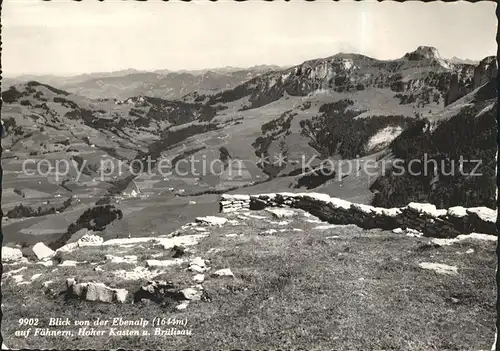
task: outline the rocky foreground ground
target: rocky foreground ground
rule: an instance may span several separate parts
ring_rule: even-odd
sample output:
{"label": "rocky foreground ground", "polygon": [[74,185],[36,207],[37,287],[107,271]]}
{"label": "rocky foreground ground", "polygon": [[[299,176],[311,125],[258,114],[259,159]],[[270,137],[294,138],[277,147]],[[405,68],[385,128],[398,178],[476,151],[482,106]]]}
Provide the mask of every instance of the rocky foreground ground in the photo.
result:
{"label": "rocky foreground ground", "polygon": [[[2,302],[4,343],[11,348],[83,348],[87,349],[120,348],[132,349],[233,348],[260,349],[264,348],[441,350],[490,349],[495,335],[495,298],[496,236],[476,233],[446,238],[431,238],[412,228],[378,229],[363,229],[355,225],[329,224],[299,208],[266,208],[258,210],[240,208],[217,216],[202,217],[172,233],[151,237],[113,239],[105,241],[96,233],[81,231],[67,244],[55,252],[41,243],[33,247],[31,256],[15,248],[3,248]],[[49,325],[51,318],[60,318],[62,324],[68,318],[70,325]],[[19,326],[27,318],[38,319],[38,325]],[[90,325],[74,325],[74,320],[89,321]],[[94,324],[98,320],[110,320],[108,325]],[[159,327],[151,325],[158,320],[166,322]],[[29,335],[23,334],[30,327]]]}

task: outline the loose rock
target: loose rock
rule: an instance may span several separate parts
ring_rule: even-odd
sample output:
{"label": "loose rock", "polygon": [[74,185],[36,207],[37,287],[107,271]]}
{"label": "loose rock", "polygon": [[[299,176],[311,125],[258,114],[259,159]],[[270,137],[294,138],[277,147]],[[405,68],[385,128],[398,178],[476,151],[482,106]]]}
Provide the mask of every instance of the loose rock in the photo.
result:
{"label": "loose rock", "polygon": [[52,258],[55,254],[55,251],[54,251],[41,242],[39,242],[33,246],[32,250],[36,256],[39,260],[44,260]]}
{"label": "loose rock", "polygon": [[14,248],[12,248],[4,246],[3,248],[2,246],[2,262],[6,262],[9,263],[18,261],[22,259],[23,255],[20,249]]}
{"label": "loose rock", "polygon": [[96,301],[109,303],[116,302],[120,303],[124,303],[128,294],[127,290],[123,289],[115,289],[108,287],[102,283],[89,282],[85,283],[77,283],[75,279],[69,277],[66,282],[67,288],[67,292],[71,295],[89,301]]}
{"label": "loose rock", "polygon": [[234,277],[234,275],[230,268],[224,268],[226,269],[221,269],[214,272],[213,275],[217,277]]}

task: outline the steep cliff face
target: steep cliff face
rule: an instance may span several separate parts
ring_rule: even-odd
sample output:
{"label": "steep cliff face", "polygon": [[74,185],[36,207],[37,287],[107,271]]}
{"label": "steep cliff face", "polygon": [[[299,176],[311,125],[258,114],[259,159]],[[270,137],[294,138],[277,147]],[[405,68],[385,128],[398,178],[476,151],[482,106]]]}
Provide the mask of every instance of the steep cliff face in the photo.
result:
{"label": "steep cliff face", "polygon": [[449,89],[446,95],[445,106],[450,104],[476,89],[497,76],[497,67],[496,58],[493,56],[489,56],[480,61],[477,66],[463,65],[460,70],[452,74],[449,84]]}
{"label": "steep cliff face", "polygon": [[249,96],[249,102],[243,109],[256,108],[277,100],[286,94],[293,96],[306,96],[314,92],[327,90],[339,93],[347,93],[356,92],[371,88],[385,89],[403,104],[414,104],[418,107],[424,107],[430,104],[441,104],[445,106],[470,92],[496,74],[496,66],[489,57],[476,66],[465,63],[455,63],[441,58],[436,48],[422,46],[398,59],[383,61],[356,54],[339,54],[322,59],[311,60],[285,70],[268,72],[232,89],[215,94],[197,96],[197,100],[211,104],[231,102]]}
{"label": "steep cliff face", "polygon": [[498,70],[496,58],[495,56],[489,56],[480,61],[480,63],[475,67],[474,72],[473,79],[474,89],[486,83],[491,79],[496,77]]}
{"label": "steep cliff face", "polygon": [[404,57],[411,61],[415,61],[425,59],[434,59],[438,60],[441,59],[441,58],[437,49],[433,47],[423,46],[419,46],[415,51],[405,54],[405,56]]}

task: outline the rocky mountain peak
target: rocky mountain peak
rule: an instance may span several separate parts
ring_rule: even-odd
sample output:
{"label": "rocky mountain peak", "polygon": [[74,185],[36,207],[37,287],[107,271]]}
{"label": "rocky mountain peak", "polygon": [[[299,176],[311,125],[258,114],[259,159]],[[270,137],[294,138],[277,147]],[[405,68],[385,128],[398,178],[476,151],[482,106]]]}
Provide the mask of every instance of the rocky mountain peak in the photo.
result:
{"label": "rocky mountain peak", "polygon": [[406,54],[405,57],[406,58],[410,60],[435,59],[441,59],[441,58],[437,49],[433,47],[427,46],[420,46],[414,51]]}
{"label": "rocky mountain peak", "polygon": [[475,89],[476,88],[484,84],[490,80],[496,77],[498,71],[497,67],[496,56],[488,56],[480,61],[480,63],[476,66],[474,70],[474,74],[473,79]]}
{"label": "rocky mountain peak", "polygon": [[492,65],[494,66],[498,65],[497,64],[496,60],[497,61],[495,56],[488,56],[484,58],[479,62],[478,66],[488,66]]}

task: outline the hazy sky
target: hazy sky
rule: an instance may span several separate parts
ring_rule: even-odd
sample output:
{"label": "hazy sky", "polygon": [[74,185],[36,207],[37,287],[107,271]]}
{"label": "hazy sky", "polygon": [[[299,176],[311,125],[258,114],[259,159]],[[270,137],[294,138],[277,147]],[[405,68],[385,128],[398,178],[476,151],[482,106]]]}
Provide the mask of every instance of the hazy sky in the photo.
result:
{"label": "hazy sky", "polygon": [[448,3],[344,2],[318,1],[309,3],[297,0],[289,2],[256,2],[238,3],[231,1],[184,3],[180,2],[92,1],[74,2],[70,1],[4,0],[2,14],[2,63],[5,76],[24,74],[55,74],[59,75],[111,71],[130,68],[149,70],[156,69],[196,69],[229,66],[246,67],[261,64],[292,65],[308,59],[329,56],[339,52],[355,52],[382,59],[398,58],[420,45],[436,46],[443,58],[457,57],[478,60],[497,53],[495,39],[497,22],[494,2],[468,3]]}

